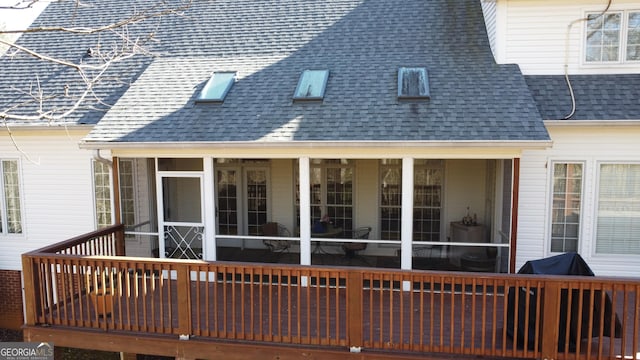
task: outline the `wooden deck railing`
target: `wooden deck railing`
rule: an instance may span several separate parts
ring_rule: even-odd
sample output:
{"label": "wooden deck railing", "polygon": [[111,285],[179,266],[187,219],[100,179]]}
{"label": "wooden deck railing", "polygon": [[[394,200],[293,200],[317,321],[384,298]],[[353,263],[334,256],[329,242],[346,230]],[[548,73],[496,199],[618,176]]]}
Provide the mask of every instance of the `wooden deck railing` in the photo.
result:
{"label": "wooden deck railing", "polygon": [[[317,267],[270,264],[230,263],[121,257],[111,252],[99,256],[78,238],[23,255],[27,325],[47,324],[52,326],[99,329],[112,331],[239,341],[371,351],[418,353],[440,353],[550,359],[637,359],[640,351],[640,279],[490,274]],[[114,226],[112,237],[98,232],[84,237],[88,241],[115,241],[110,248],[117,252],[121,228]]]}

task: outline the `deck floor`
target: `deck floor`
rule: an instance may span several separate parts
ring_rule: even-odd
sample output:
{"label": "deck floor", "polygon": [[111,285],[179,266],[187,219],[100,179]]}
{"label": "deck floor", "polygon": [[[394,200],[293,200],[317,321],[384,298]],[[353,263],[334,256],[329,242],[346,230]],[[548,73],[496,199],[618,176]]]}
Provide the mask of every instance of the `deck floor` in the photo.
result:
{"label": "deck floor", "polygon": [[[283,344],[343,347],[347,345],[347,291],[343,288],[332,286],[286,286],[263,282],[231,281],[226,278],[214,281],[191,281],[191,308],[201,310],[191,315],[191,334],[201,338],[249,341]],[[365,348],[392,351],[410,350],[414,346],[427,346],[431,352],[457,353],[481,351],[487,349],[497,349],[498,353],[518,348],[505,331],[504,315],[506,296],[500,294],[484,297],[458,291],[405,292],[387,288],[364,289],[362,302],[363,318],[363,339]],[[85,295],[50,314],[64,324],[79,327],[101,328],[107,331],[127,331],[177,335],[174,330],[179,328],[178,290],[175,280],[164,280],[157,276],[153,283],[142,284],[136,275],[137,282],[132,281],[127,296],[114,297],[112,311],[105,318],[95,313],[96,305]],[[580,352],[607,353],[610,345],[620,347],[620,339],[606,339],[601,349],[594,345],[595,338],[591,341],[583,340],[580,345]],[[631,341],[626,341],[627,354],[631,354]],[[634,319],[628,319],[626,323],[630,327]]]}

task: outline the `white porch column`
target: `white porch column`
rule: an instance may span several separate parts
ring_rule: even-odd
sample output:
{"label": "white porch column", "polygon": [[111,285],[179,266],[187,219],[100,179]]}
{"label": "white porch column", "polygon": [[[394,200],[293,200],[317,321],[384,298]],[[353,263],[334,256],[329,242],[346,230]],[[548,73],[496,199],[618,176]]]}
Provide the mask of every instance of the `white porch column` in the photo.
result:
{"label": "white porch column", "polygon": [[205,213],[204,223],[205,227],[205,236],[203,240],[204,259],[210,261],[217,261],[217,246],[215,238],[216,232],[216,214],[215,173],[215,169],[213,163],[213,158],[209,157],[204,157],[204,176],[203,180],[204,182],[203,197]]}
{"label": "white porch column", "polygon": [[311,265],[311,239],[310,206],[310,161],[309,157],[301,157],[299,160],[299,170],[300,214],[300,265]]}
{"label": "white porch column", "polygon": [[413,220],[413,203],[414,181],[414,159],[406,157],[402,159],[402,183],[401,232],[401,269],[411,270],[412,266],[412,242]]}

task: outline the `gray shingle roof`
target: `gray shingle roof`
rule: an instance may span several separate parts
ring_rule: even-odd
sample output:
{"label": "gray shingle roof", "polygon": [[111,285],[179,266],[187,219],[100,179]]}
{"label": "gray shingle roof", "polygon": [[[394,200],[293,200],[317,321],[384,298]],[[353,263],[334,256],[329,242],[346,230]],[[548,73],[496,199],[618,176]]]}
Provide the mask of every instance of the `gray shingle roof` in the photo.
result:
{"label": "gray shingle roof", "polygon": [[[136,80],[86,137],[85,142],[127,142],[310,141],[410,140],[421,141],[548,141],[548,135],[523,76],[516,65],[496,65],[491,54],[479,2],[475,0],[456,1],[440,0],[406,0],[396,4],[385,0],[354,1],[284,0],[222,0],[218,1],[196,1],[184,16],[163,18],[155,37],[160,41],[153,49],[157,56],[149,66],[143,62],[136,63],[127,79]],[[397,70],[399,66],[425,66],[429,69],[431,100],[399,101],[396,96]],[[305,69],[330,69],[325,99],[320,103],[293,103],[292,97],[299,75]],[[212,71],[237,70],[239,78],[222,104],[195,104],[194,99]],[[124,8],[131,0],[113,0],[93,5]],[[118,98],[127,85],[115,90]],[[101,14],[91,7],[91,12],[88,16]]]}
{"label": "gray shingle roof", "polygon": [[[576,105],[574,114],[569,120],[640,120],[640,74],[619,74],[617,75],[571,75],[569,79],[574,92]],[[526,76],[526,80],[537,103],[540,112],[544,120],[560,120],[571,114],[573,108],[569,89],[564,76]]]}

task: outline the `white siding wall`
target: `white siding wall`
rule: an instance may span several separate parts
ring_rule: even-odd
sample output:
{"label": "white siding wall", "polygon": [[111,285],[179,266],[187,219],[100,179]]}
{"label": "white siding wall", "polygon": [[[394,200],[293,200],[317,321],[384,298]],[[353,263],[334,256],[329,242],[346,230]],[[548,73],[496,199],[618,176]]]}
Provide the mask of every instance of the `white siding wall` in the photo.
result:
{"label": "white siding wall", "polygon": [[494,56],[497,56],[496,51],[496,0],[481,0],[481,4],[486,27],[489,41]]}
{"label": "white siding wall", "polygon": [[15,148],[5,133],[0,144],[0,158],[19,158],[20,164],[22,208],[23,216],[23,234],[13,235],[0,235],[0,269],[21,270],[21,254],[34,249],[70,238],[95,229],[95,223],[91,165],[92,152],[78,149],[78,140],[87,133],[83,132],[58,130],[60,131],[28,135],[15,134],[15,138],[20,150],[27,154],[34,162],[28,160]]}
{"label": "white siding wall", "polygon": [[597,275],[624,276],[637,276],[640,272],[640,256],[604,255],[596,255],[594,250],[596,205],[597,171],[600,161],[639,162],[640,146],[640,126],[624,126],[592,127],[582,126],[561,127],[549,125],[548,129],[554,142],[554,148],[542,151],[524,151],[521,163],[517,257],[516,270],[527,261],[552,255],[549,251],[549,234],[551,173],[549,166],[552,161],[580,161],[584,163],[584,182],[579,251]]}
{"label": "white siding wall", "polygon": [[[635,73],[640,72],[640,64],[599,66],[582,64],[585,21],[579,21],[570,26],[575,21],[585,17],[586,12],[600,12],[606,7],[608,1],[600,0],[497,0],[497,15],[496,58],[499,63],[518,63],[524,74],[564,74],[565,53],[568,59],[568,69],[570,74]],[[610,10],[640,10],[640,2],[636,0],[617,0],[612,3]],[[569,30],[569,42],[565,41]]]}

